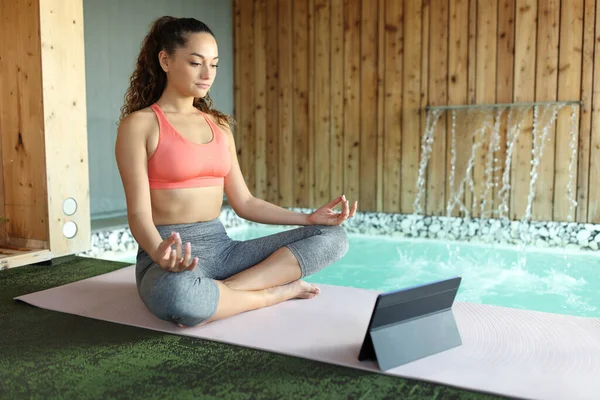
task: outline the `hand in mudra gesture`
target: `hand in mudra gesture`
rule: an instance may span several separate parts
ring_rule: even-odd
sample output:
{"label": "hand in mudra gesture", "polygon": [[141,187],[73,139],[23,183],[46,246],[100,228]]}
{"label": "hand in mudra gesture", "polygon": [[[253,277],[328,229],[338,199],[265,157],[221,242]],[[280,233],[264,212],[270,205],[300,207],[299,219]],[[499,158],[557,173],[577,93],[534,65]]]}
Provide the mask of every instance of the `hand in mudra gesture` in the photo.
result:
{"label": "hand in mudra gesture", "polygon": [[[183,247],[183,254],[182,251],[182,243],[180,235],[173,231],[170,236],[161,242],[155,251],[153,259],[164,269],[171,272],[180,272],[186,270],[192,270],[197,266],[198,260],[197,256],[191,260],[191,245],[188,241]],[[170,246],[175,245],[174,249]]]}
{"label": "hand in mudra gesture", "polygon": [[[309,215],[308,219],[311,224],[316,225],[339,225],[349,218],[353,217],[357,208],[357,201],[354,201],[352,208],[350,209],[348,200],[343,195],[336,198],[329,203],[319,208]],[[343,203],[343,210],[339,213],[332,210],[340,203]]]}

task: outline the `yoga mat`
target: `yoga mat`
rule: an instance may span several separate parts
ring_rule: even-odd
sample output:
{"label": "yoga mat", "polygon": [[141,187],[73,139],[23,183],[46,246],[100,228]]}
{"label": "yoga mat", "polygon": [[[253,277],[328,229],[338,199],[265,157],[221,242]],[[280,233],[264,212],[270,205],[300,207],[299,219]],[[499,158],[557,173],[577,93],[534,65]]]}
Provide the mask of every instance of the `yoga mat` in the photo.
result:
{"label": "yoga mat", "polygon": [[293,300],[271,307],[253,311],[195,328],[180,328],[174,324],[159,320],[146,309],[137,294],[133,266],[73,283],[14,298],[40,308],[164,332],[201,338],[349,367],[513,397],[532,399],[600,399],[600,319],[576,317],[476,304],[456,302],[453,311],[463,342],[461,346],[382,372],[374,361],[359,362],[357,358],[378,292],[373,291],[319,284],[322,293],[312,300]]}

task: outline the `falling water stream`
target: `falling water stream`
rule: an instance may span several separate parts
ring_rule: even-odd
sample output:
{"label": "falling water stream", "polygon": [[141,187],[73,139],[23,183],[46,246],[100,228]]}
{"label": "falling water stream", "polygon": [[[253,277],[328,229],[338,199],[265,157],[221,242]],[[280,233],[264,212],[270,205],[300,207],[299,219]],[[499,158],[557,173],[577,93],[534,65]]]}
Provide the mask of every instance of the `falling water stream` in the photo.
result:
{"label": "falling water stream", "polygon": [[[427,110],[426,124],[421,143],[421,157],[419,165],[417,183],[417,193],[414,203],[414,215],[423,214],[423,204],[425,195],[427,166],[430,160],[438,122],[449,113],[451,124],[449,141],[450,167],[448,178],[450,191],[447,195],[445,230],[449,232],[453,214],[457,209],[461,216],[467,220],[471,218],[471,210],[478,210],[480,219],[496,219],[492,225],[491,235],[498,234],[500,229],[511,229],[511,222],[509,218],[509,200],[511,189],[511,169],[515,147],[520,136],[524,134],[526,117],[532,118],[532,147],[529,185],[525,212],[519,223],[519,247],[523,254],[518,264],[525,263],[525,250],[535,239],[530,228],[536,185],[539,175],[539,167],[549,136],[550,131],[557,119],[558,114],[563,108],[571,107],[571,115],[569,132],[570,138],[569,147],[571,151],[568,171],[569,175],[568,183],[565,189],[570,206],[569,215],[572,216],[576,204],[574,190],[578,131],[577,120],[579,104],[571,102],[558,102],[523,105],[499,105],[464,107],[432,107]],[[483,187],[479,197],[475,191],[474,168],[480,148],[485,150]],[[458,154],[457,145],[457,130],[463,137],[468,136],[472,143],[469,154]],[[458,156],[467,157],[464,176],[457,176],[457,160]],[[496,187],[497,193],[496,209],[490,200],[491,194]],[[506,147],[502,148],[501,138],[502,128],[506,131]],[[466,191],[470,191],[472,202],[469,208],[465,202]],[[497,157],[504,150],[504,165]]]}

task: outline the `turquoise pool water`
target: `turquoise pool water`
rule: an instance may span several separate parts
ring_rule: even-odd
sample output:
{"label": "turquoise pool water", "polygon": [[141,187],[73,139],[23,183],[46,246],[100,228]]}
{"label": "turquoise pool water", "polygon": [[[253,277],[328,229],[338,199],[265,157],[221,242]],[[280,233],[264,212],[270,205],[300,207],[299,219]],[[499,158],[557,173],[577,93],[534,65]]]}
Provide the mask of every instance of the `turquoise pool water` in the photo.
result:
{"label": "turquoise pool water", "polygon": [[[456,300],[577,316],[600,317],[600,255],[590,252],[567,252],[560,250],[530,248],[523,252],[516,248],[479,244],[446,242],[433,240],[422,240],[349,234],[350,249],[344,258],[305,280],[312,282],[383,291],[388,291],[456,276],[462,276],[462,282]],[[230,236],[237,240],[246,240],[282,231],[281,227],[264,226],[229,229]]]}

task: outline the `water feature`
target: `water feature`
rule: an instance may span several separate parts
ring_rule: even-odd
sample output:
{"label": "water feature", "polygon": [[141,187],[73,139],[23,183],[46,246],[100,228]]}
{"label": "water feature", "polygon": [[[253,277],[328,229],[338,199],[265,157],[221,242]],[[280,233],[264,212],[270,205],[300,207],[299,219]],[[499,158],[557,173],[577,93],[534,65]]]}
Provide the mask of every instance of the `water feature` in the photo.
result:
{"label": "water feature", "polygon": [[[449,229],[453,217],[461,217],[469,221],[476,213],[480,219],[496,219],[491,227],[497,231],[510,227],[509,205],[511,190],[511,176],[514,151],[520,136],[530,133],[524,128],[529,126],[528,118],[531,118],[532,151],[527,200],[525,211],[519,222],[520,247],[524,249],[536,239],[530,227],[540,165],[552,126],[556,123],[559,112],[566,107],[571,107],[569,134],[570,159],[569,166],[569,180],[566,188],[566,195],[570,205],[569,215],[571,219],[577,205],[574,191],[577,150],[579,102],[543,102],[539,103],[428,107],[426,121],[421,144],[421,154],[417,182],[417,195],[414,202],[414,215],[423,214],[426,189],[426,174],[436,135],[443,133],[438,127],[440,120],[450,116],[449,142],[450,164],[448,174],[449,190],[447,194],[445,228]],[[478,194],[475,188],[476,179],[474,169],[481,151],[485,153],[483,177],[483,182],[477,182],[482,188]],[[471,143],[470,152],[463,150],[462,154],[458,154],[457,145],[457,136],[459,132],[464,139],[465,135]],[[458,177],[459,156],[469,158],[460,160],[465,166],[464,175]],[[502,143],[502,133],[506,133],[506,144]],[[467,199],[471,199],[471,204],[466,205]]]}
{"label": "water feature", "polygon": [[[466,219],[470,217],[470,212],[462,198],[466,190],[471,190],[472,210],[479,208],[481,218],[494,217],[501,219],[508,218],[509,198],[511,187],[510,177],[514,148],[523,131],[524,121],[533,112],[532,125],[533,141],[529,191],[526,211],[523,220],[530,220],[535,192],[535,184],[538,178],[537,170],[546,145],[550,129],[556,121],[560,109],[571,107],[570,144],[571,154],[569,166],[569,183],[567,187],[567,195],[572,207],[576,207],[573,191],[575,177],[574,170],[576,165],[578,128],[577,121],[579,103],[571,102],[549,102],[547,103],[486,105],[429,107],[427,111],[426,124],[421,143],[421,154],[417,182],[417,195],[414,202],[414,214],[422,214],[426,181],[425,177],[439,120],[447,113],[451,115],[450,144],[450,156],[449,187],[451,191],[448,195],[446,213],[449,218],[457,207]],[[456,141],[458,129],[470,129],[472,144],[465,173],[457,188],[455,184],[456,178],[457,153]],[[481,148],[486,150],[484,191],[478,199],[475,193],[473,171],[477,151]],[[507,137],[501,187],[498,192],[499,205],[496,210],[486,203],[491,191],[499,186],[497,172],[501,170],[501,161],[496,157],[501,150],[501,129],[506,131]],[[507,124],[501,124],[504,118]],[[463,123],[458,125],[459,119]]]}

